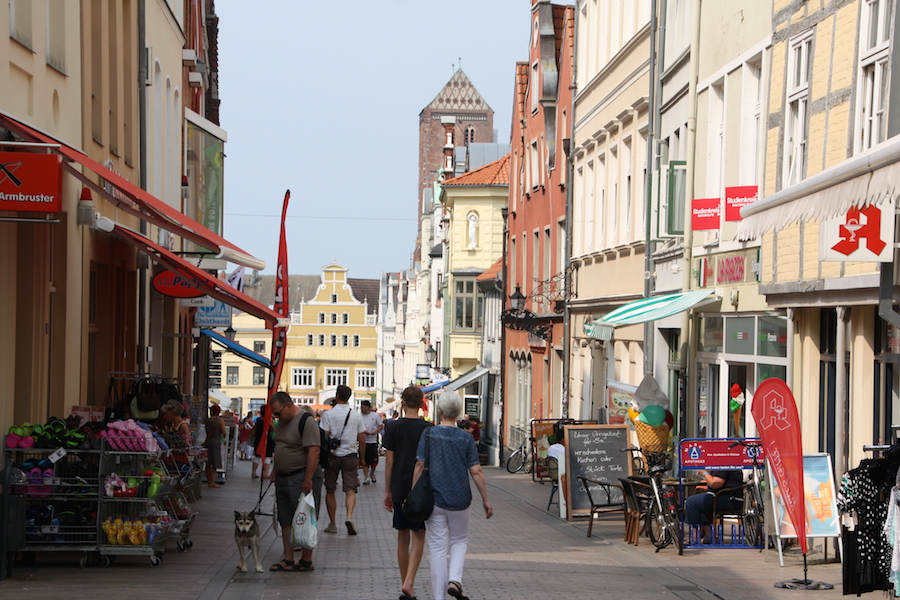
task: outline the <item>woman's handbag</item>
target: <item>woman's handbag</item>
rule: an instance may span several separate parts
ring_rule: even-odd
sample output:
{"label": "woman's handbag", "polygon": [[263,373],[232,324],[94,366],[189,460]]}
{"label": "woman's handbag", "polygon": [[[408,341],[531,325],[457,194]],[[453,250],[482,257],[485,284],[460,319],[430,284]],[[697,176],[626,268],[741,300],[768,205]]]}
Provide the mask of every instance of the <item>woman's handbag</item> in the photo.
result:
{"label": "woman's handbag", "polygon": [[430,476],[428,468],[429,463],[430,445],[429,440],[430,428],[426,430],[425,439],[425,467],[416,483],[408,495],[403,507],[404,512],[408,520],[412,522],[424,522],[430,517],[433,511],[434,503],[433,491],[430,480]]}

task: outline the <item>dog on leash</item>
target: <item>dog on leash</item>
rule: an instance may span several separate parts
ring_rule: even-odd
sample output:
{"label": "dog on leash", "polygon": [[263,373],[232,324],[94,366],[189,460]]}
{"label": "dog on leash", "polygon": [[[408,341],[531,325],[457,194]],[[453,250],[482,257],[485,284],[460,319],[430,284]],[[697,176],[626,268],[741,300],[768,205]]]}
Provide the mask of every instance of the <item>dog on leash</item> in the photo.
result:
{"label": "dog on leash", "polygon": [[235,529],[235,541],[238,548],[240,559],[240,563],[237,567],[240,571],[245,573],[248,571],[245,553],[245,548],[249,549],[255,562],[255,568],[257,573],[263,573],[263,568],[260,561],[259,551],[260,549],[260,528],[253,512],[244,512],[234,511]]}

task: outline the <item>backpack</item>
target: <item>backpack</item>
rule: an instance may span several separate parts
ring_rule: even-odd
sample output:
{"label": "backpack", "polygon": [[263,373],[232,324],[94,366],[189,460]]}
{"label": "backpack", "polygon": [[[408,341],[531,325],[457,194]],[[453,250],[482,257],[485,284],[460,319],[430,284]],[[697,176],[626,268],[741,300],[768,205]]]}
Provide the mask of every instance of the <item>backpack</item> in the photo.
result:
{"label": "backpack", "polygon": [[[317,424],[320,435],[320,447],[319,464],[324,469],[328,469],[333,455],[333,451],[336,447],[333,445],[331,436]],[[305,411],[299,424],[299,432],[302,440],[304,427],[308,419],[311,415]]]}

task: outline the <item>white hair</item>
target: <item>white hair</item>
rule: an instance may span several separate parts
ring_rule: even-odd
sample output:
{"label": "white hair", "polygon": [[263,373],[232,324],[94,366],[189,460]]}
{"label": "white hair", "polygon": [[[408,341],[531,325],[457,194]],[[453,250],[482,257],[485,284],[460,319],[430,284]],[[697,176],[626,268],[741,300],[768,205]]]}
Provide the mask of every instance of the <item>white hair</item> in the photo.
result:
{"label": "white hair", "polygon": [[463,409],[463,400],[456,391],[446,390],[441,392],[437,399],[437,410],[440,411],[444,418],[455,420],[459,417]]}

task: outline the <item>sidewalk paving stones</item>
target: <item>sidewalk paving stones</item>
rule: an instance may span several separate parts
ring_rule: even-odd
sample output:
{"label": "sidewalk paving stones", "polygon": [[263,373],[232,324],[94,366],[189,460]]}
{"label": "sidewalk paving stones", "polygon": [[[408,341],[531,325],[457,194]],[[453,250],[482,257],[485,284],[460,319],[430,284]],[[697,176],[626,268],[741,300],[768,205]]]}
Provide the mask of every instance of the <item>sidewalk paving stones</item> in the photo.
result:
{"label": "sidewalk paving stones", "polygon": [[[841,564],[820,561],[810,566],[809,578],[834,584],[834,591],[793,591],[773,587],[775,582],[803,577],[802,562],[792,554],[781,568],[776,552],[741,549],[686,549],[682,557],[671,546],[657,553],[645,536],[637,547],[623,543],[624,526],[621,514],[609,515],[595,521],[592,538],[586,538],[587,521],[565,522],[545,510],[551,487],[533,482],[530,476],[489,467],[485,469],[495,516],[486,521],[475,486],[464,587],[471,600],[512,600],[538,598],[618,598],[656,600],[662,598],[748,600],[791,597],[800,593],[804,598],[837,597],[841,594]],[[121,557],[109,568],[101,568],[96,562],[83,569],[76,567],[80,554],[44,553],[33,563],[16,565],[11,578],[0,582],[0,596],[20,600],[58,598],[205,600],[336,599],[398,599],[400,578],[396,563],[396,534],[382,502],[384,490],[381,476],[375,484],[360,487],[354,522],[360,534],[350,537],[344,525],[343,493],[338,492],[338,534],[320,534],[312,572],[274,573],[267,569],[281,558],[281,540],[272,533],[272,517],[260,517],[264,533],[261,554],[264,573],[237,571],[238,555],[233,539],[233,510],[251,510],[259,499],[259,480],[250,480],[250,463],[237,461],[222,489],[203,488],[203,497],[193,506],[200,512],[191,534],[193,548],[179,554],[171,541],[159,569],[151,567],[146,557]],[[415,585],[419,599],[431,598],[427,549]],[[262,503],[263,512],[272,512],[271,489]],[[322,506],[319,525],[321,531],[329,522]]]}

